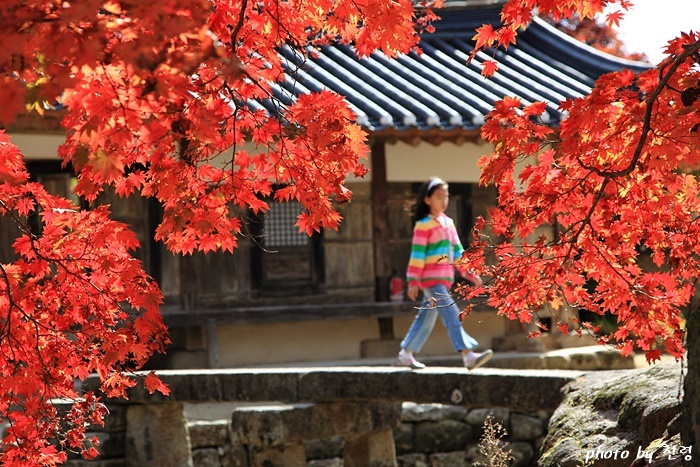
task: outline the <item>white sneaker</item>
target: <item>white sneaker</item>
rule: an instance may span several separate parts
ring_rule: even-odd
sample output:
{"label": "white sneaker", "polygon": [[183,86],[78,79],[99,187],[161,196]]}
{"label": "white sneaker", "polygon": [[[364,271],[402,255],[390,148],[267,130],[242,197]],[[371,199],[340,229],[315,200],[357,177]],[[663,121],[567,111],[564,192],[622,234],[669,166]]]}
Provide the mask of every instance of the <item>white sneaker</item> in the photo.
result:
{"label": "white sneaker", "polygon": [[487,349],[483,353],[471,352],[463,357],[463,361],[464,365],[467,369],[472,370],[480,367],[486,363],[491,359],[493,355],[493,351],[491,349]]}
{"label": "white sneaker", "polygon": [[425,365],[417,361],[414,357],[412,353],[406,352],[402,349],[399,353],[396,364],[398,366],[408,367],[414,369],[420,369],[425,368]]}

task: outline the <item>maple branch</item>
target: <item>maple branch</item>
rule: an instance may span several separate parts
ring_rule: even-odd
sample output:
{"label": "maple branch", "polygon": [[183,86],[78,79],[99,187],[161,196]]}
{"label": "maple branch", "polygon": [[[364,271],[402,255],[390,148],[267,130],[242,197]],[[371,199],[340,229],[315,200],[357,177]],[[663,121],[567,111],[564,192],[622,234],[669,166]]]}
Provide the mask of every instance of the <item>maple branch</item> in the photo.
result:
{"label": "maple branch", "polygon": [[606,253],[599,248],[599,242],[592,242],[593,246],[599,255],[608,266],[620,279],[624,281],[631,290],[634,290],[634,284],[627,278],[622,275],[618,268],[615,268],[613,264],[606,255]]}
{"label": "maple branch", "polygon": [[[654,103],[675,72],[686,59],[696,53],[700,48],[700,40],[691,46],[686,48],[682,54],[675,58],[665,75],[662,74],[662,78],[657,86],[652,92],[648,98],[643,121],[643,125],[641,135],[629,166],[625,169],[616,173],[613,172],[608,175],[616,177],[629,175],[634,169],[640,157],[647,138],[647,134],[651,129],[651,124],[653,108]],[[660,68],[660,73],[664,73]]]}
{"label": "maple branch", "polygon": [[653,104],[658,98],[664,87],[681,64],[689,57],[696,53],[700,48],[700,42],[696,42],[692,47],[687,47],[684,52],[675,58],[657,86],[647,99],[647,104],[643,120],[643,124],[639,140],[635,149],[632,159],[626,168],[616,171],[605,171],[592,166],[586,166],[579,158],[578,162],[589,171],[603,177],[602,183],[595,198],[592,203],[585,217],[580,221],[581,225],[577,232],[567,241],[569,244],[569,249],[566,256],[566,261],[571,256],[577,239],[582,233],[586,226],[590,226],[590,220],[601,199],[603,198],[606,186],[613,179],[628,176],[635,168],[641,156],[647,137],[648,132],[652,131],[651,124],[653,108]]}
{"label": "maple branch", "polygon": [[248,0],[242,0],[238,20],[230,36],[231,40],[231,45],[234,56],[237,49],[236,40],[237,42],[237,36],[241,29],[244,23],[246,8],[247,10],[247,4]]}
{"label": "maple branch", "polygon": [[6,295],[8,300],[8,308],[7,319],[2,321],[0,324],[2,324],[0,335],[0,341],[4,340],[7,335],[9,335],[11,316],[11,311],[16,305],[13,299],[11,291],[11,286],[9,278],[5,269],[4,265],[0,263],[0,272],[2,276],[3,281],[5,284]]}
{"label": "maple branch", "polygon": [[590,221],[595,210],[598,204],[604,195],[605,188],[610,180],[611,178],[605,177],[599,190],[584,218],[579,221],[581,225],[577,232],[569,239],[565,242],[569,244],[569,248],[565,256],[564,262],[568,262],[579,237],[583,232],[586,226],[590,226],[593,231],[593,228]]}
{"label": "maple branch", "polygon": [[647,104],[642,122],[642,129],[630,163],[623,169],[615,171],[610,171],[602,170],[592,166],[586,166],[582,163],[583,167],[596,173],[597,174],[606,178],[627,176],[634,170],[642,154],[643,149],[647,139],[648,132],[652,131],[651,124],[653,109],[653,105],[676,71],[685,60],[697,53],[700,49],[700,41],[699,41],[685,48],[684,52],[677,56],[666,71],[659,69],[661,79],[656,87],[646,99]]}

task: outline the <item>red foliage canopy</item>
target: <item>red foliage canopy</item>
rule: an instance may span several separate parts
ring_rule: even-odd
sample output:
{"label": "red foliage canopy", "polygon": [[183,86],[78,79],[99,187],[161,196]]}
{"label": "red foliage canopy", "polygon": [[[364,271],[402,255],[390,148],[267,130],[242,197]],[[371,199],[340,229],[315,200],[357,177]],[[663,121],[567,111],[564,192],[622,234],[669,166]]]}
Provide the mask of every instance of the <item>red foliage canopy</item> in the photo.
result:
{"label": "red foliage canopy", "polygon": [[[0,6],[0,121],[7,126],[25,108],[41,113],[58,104],[66,109],[67,140],[60,153],[79,173],[78,193],[92,201],[107,183],[123,195],[136,192],[159,200],[165,213],[156,235],[174,252],[234,250],[241,225],[235,209],[266,210],[263,200],[278,184],[277,199],[296,199],[306,208],[297,225],[306,232],[337,225],[340,219],[332,202],[350,199],[344,180],[347,174],[364,175],[365,138],[342,97],[325,92],[282,102],[275,91],[289,76],[283,54],[313,55],[315,47],[330,41],[352,42],[361,56],[378,48],[391,57],[417,46],[416,26],[425,27],[433,16],[429,10],[416,11],[411,0],[301,0],[297,1],[143,0],[4,0]],[[536,120],[544,105],[521,106],[517,98],[499,102],[484,126],[483,136],[496,145],[493,155],[482,160],[482,182],[498,184],[500,206],[492,211],[488,227],[501,241],[491,244],[480,237],[466,260],[493,280],[486,283],[491,303],[503,314],[526,321],[546,304],[554,311],[565,303],[618,316],[622,327],[613,337],[626,352],[636,343],[654,360],[662,347],[679,356],[684,335],[681,310],[689,302],[698,273],[698,184],[690,169],[697,167],[699,114],[698,35],[690,32],[669,43],[668,58],[659,68],[636,76],[628,71],[603,76],[589,96],[560,104],[569,115],[556,132]],[[1,452],[3,465],[47,465],[64,460],[69,449],[95,455],[84,438],[87,422],[100,422],[106,411],[94,393],[77,394],[73,382],[94,371],[101,375],[106,393],[119,396],[135,381],[128,375],[168,342],[158,310],[160,291],[129,252],[138,245],[126,226],[110,220],[105,208],[84,212],[29,181],[21,156],[4,134],[0,138],[0,215],[14,219],[24,232],[15,245],[19,260],[0,266],[0,417],[11,422]],[[533,7],[556,20],[576,14],[588,19],[613,2],[627,8],[628,0],[511,0],[503,6],[503,28],[481,27],[476,34],[477,49],[512,44],[531,20]],[[76,402],[69,414],[59,415],[50,401],[67,398]],[[536,237],[540,225],[559,225],[557,238]],[[152,374],[145,379],[149,389],[168,392]],[[642,251],[649,252],[654,267],[641,267]],[[29,215],[39,220],[39,229],[28,229]],[[484,68],[487,75],[497,72],[493,62]]]}
{"label": "red foliage canopy", "polygon": [[[561,306],[567,305],[601,314],[610,313],[617,317],[619,329],[601,340],[614,342],[626,355],[636,347],[646,350],[647,360],[657,360],[663,349],[678,358],[684,353],[685,314],[689,312],[700,268],[698,256],[700,198],[698,180],[693,170],[700,166],[700,34],[688,32],[669,42],[666,59],[657,68],[638,74],[627,69],[602,76],[588,96],[559,103],[567,116],[556,131],[536,118],[544,111],[544,102],[523,107],[519,99],[506,98],[495,106],[482,129],[482,136],[494,144],[495,152],[481,160],[481,183],[498,185],[498,207],[490,212],[490,220],[481,220],[473,248],[465,259],[492,280],[468,295],[490,292],[489,303],[509,317],[530,323],[536,313],[549,309],[556,323]],[[559,19],[575,13],[584,19],[602,11],[611,1],[510,1],[503,7],[503,29],[482,28],[477,39],[482,47],[508,45],[514,32],[529,21],[532,6],[537,3],[540,13]],[[542,227],[556,226],[556,237],[542,235]],[[571,322],[558,322],[559,328],[568,333]]]}
{"label": "red foliage canopy", "polygon": [[[366,0],[235,1],[209,0],[40,0],[32,2],[5,0],[0,6],[0,124],[9,125],[17,113],[27,109],[41,114],[58,105],[65,110],[66,141],[59,154],[79,172],[76,193],[93,201],[107,183],[120,195],[139,194],[159,200],[165,213],[156,235],[174,252],[234,250],[242,222],[235,214],[243,207],[257,212],[268,209],[262,198],[273,193],[278,200],[298,199],[304,209],[297,224],[304,232],[337,227],[340,217],[332,203],[348,201],[351,194],[343,183],[348,174],[363,176],[367,170],[361,163],[367,152],[365,139],[343,97],[325,91],[283,101],[276,92],[282,82],[293,79],[283,54],[311,57],[318,46],[334,41],[353,43],[360,57],[378,49],[390,57],[410,51],[418,42],[417,31],[428,26],[434,14],[428,9],[417,10],[412,0],[385,2]],[[100,422],[106,411],[94,393],[77,394],[73,381],[96,371],[103,380],[102,388],[109,396],[120,396],[135,382],[129,373],[140,368],[153,352],[162,351],[168,340],[158,309],[162,294],[130,252],[139,245],[126,226],[110,220],[106,208],[82,211],[66,200],[48,194],[39,184],[29,182],[22,157],[4,133],[0,133],[0,215],[16,220],[23,234],[14,246],[19,259],[12,264],[0,264],[0,417],[10,423],[0,454],[3,465],[46,465],[65,460],[67,450],[77,450],[89,457],[96,453],[84,437],[87,422]],[[51,400],[72,399],[74,408],[66,415],[59,415]],[[152,374],[144,379],[149,390],[168,391]],[[29,229],[27,216],[38,218],[40,229]]]}

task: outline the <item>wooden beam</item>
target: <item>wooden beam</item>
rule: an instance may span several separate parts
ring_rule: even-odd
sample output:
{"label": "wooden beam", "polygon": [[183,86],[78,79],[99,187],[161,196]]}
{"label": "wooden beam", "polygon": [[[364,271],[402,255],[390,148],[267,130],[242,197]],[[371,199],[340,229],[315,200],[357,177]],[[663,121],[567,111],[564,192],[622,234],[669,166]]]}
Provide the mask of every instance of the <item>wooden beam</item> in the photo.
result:
{"label": "wooden beam", "polygon": [[[385,144],[383,140],[377,138],[371,148],[371,174],[372,202],[373,241],[375,273],[375,295],[378,302],[388,301],[390,293],[389,289],[391,276],[390,246],[387,216],[388,195]],[[393,339],[393,318],[378,318],[380,337],[384,339]]]}

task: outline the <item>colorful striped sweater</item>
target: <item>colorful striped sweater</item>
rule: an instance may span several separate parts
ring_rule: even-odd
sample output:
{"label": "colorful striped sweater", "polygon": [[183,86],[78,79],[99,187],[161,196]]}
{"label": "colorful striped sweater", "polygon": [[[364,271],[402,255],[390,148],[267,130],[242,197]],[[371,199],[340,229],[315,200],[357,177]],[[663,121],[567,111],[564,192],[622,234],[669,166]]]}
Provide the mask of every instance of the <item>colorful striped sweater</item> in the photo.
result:
{"label": "colorful striped sweater", "polygon": [[464,250],[462,246],[452,219],[443,213],[436,218],[428,216],[417,222],[414,228],[411,252],[407,272],[408,287],[417,286],[425,288],[439,284],[443,284],[449,289],[454,283],[454,261],[460,259]]}

